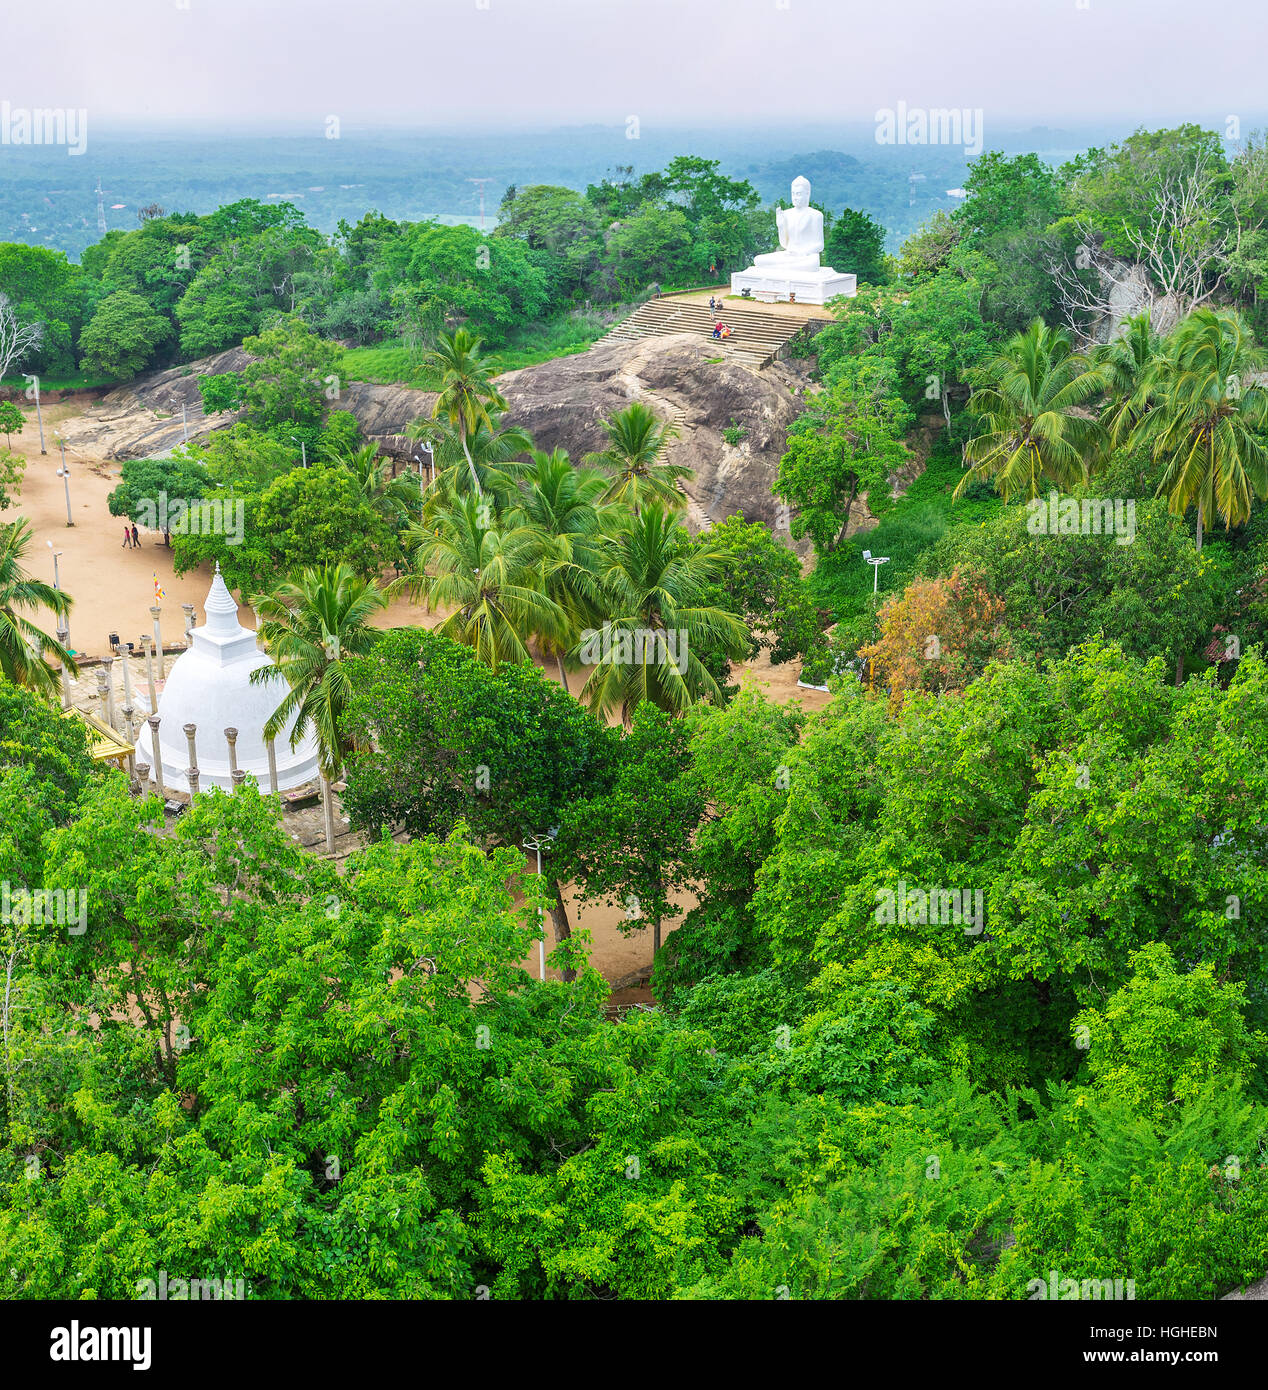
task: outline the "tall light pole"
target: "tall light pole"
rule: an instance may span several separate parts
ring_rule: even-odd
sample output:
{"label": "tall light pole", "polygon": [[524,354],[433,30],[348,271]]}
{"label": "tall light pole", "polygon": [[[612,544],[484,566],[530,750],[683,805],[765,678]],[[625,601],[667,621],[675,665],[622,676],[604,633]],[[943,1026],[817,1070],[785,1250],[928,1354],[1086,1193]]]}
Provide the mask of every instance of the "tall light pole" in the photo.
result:
{"label": "tall light pole", "polygon": [[292,439],[301,443],[301,450],[302,464],[305,469],[307,467],[306,458],[306,442],[298,436],[292,436]]}
{"label": "tall light pole", "polygon": [[36,406],[40,438],[40,455],[45,455],[47,451],[45,447],[45,443],[42,420],[42,413],[40,397],[40,386],[38,374],[28,374],[28,379],[34,392],[34,398]]}
{"label": "tall light pole", "polygon": [[[546,834],[536,833],[523,839],[524,848],[536,851],[537,873],[540,878],[542,872],[541,850],[543,846],[554,840],[558,832],[558,827],[552,827]],[[539,979],[545,981],[545,935],[544,916],[539,906],[539,921],[541,933],[539,940]]]}
{"label": "tall light pole", "polygon": [[57,472],[57,476],[61,476],[64,482],[66,510],[67,516],[67,527],[74,526],[71,510],[71,504],[69,494],[69,471],[65,456],[65,439],[58,437],[61,449],[62,465]]}
{"label": "tall light pole", "polygon": [[[66,660],[61,660],[61,681],[62,709],[69,710],[71,706],[68,671]],[[69,639],[69,630],[67,618],[59,613],[56,617],[56,636],[63,649],[67,647]],[[58,561],[63,552],[54,549],[52,541],[47,541],[48,545],[53,554],[54,566],[54,589],[60,591],[60,578]]]}
{"label": "tall light pole", "polygon": [[885,563],[889,562],[890,557],[874,557],[869,550],[863,550],[863,559],[873,567],[874,575],[874,597],[878,592],[878,585],[879,567]]}

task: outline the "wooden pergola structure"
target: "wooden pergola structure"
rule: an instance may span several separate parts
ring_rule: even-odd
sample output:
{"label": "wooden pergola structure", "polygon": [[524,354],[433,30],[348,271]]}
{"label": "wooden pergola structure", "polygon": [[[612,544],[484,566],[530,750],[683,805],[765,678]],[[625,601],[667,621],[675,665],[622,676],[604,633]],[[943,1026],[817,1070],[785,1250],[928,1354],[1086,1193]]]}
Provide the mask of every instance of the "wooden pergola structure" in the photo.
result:
{"label": "wooden pergola structure", "polygon": [[73,708],[64,712],[63,718],[79,720],[86,727],[90,742],[89,753],[95,763],[113,765],[126,773],[129,769],[128,759],[135,753],[135,746],[97,716],[87,711]]}

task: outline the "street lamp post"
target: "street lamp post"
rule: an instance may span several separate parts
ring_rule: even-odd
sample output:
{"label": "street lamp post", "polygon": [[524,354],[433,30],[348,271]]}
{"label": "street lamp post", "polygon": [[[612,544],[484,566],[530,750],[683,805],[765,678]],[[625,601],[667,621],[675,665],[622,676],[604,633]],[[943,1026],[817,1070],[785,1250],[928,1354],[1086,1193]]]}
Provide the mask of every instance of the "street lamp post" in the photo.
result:
{"label": "street lamp post", "polygon": [[873,567],[874,575],[874,597],[878,592],[878,587],[879,567],[885,563],[889,562],[890,557],[874,557],[869,550],[863,550],[863,559]]}
{"label": "street lamp post", "polygon": [[66,512],[67,516],[67,527],[74,526],[71,510],[71,504],[69,494],[69,471],[65,456],[65,439],[58,437],[61,450],[62,466],[57,472],[57,476],[62,476],[64,483]]}
{"label": "street lamp post", "polygon": [[306,441],[297,436],[292,436],[292,439],[301,443],[301,451],[302,465],[305,469],[307,467],[306,456]]}
{"label": "street lamp post", "polygon": [[46,451],[43,428],[39,378],[37,374],[28,374],[28,379],[34,392],[34,398],[36,406],[40,438],[40,453],[45,456]]}
{"label": "street lamp post", "polygon": [[[553,827],[545,834],[537,833],[523,838],[523,844],[526,849],[535,850],[538,876],[542,875],[542,862],[541,855],[542,847],[555,839],[558,832],[558,827]],[[545,934],[544,917],[539,906],[539,921],[541,933],[539,940],[539,979],[545,982]]]}
{"label": "street lamp post", "polygon": [[[66,660],[61,661],[61,679],[62,709],[69,710],[71,703],[70,699],[69,678]],[[56,637],[59,643],[66,649],[69,639],[69,629],[67,619],[62,615],[57,615]],[[58,561],[63,552],[54,549],[52,541],[46,542],[53,554],[54,566],[54,589],[60,592],[60,575]]]}

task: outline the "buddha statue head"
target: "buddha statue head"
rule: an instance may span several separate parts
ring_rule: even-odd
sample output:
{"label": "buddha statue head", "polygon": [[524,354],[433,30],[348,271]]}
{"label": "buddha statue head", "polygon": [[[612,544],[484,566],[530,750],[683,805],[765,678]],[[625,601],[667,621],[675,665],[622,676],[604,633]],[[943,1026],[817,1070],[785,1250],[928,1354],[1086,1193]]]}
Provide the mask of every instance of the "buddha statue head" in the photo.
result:
{"label": "buddha statue head", "polygon": [[809,205],[811,186],[809,182],[804,176],[799,176],[792,181],[791,190],[792,203],[795,208],[803,209]]}

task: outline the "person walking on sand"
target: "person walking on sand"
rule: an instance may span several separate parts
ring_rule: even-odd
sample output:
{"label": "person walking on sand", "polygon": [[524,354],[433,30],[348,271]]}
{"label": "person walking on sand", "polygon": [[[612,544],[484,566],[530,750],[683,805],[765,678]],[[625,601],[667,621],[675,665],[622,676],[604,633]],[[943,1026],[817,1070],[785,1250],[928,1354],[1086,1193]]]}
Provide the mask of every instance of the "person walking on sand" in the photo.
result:
{"label": "person walking on sand", "polygon": [[131,537],[133,548],[139,548],[139,533],[138,528],[134,522],[131,527]]}
{"label": "person walking on sand", "polygon": [[123,529],[124,533],[123,548],[130,548],[131,544],[131,532],[127,523],[126,522]]}

